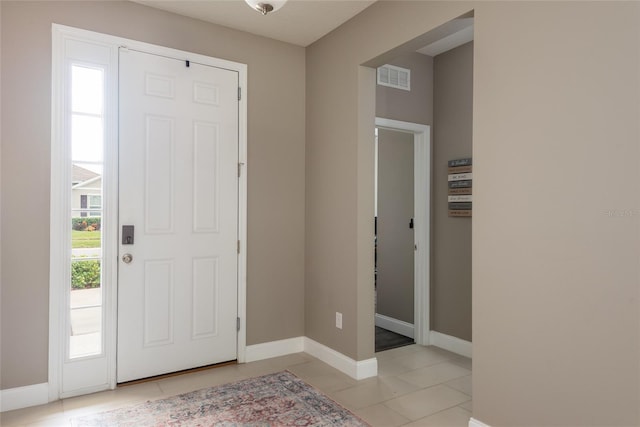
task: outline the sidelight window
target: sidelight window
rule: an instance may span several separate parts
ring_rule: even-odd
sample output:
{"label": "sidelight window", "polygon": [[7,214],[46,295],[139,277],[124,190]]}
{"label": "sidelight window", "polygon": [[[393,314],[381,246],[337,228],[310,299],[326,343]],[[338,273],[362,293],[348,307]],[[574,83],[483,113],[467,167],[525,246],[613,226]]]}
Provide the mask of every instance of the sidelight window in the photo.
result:
{"label": "sidelight window", "polygon": [[70,359],[101,354],[103,345],[103,299],[102,275],[103,241],[101,232],[102,226],[102,201],[103,187],[102,182],[104,150],[104,86],[104,72],[103,68],[82,64],[71,64],[70,99],[68,113],[69,132],[71,151],[71,208],[71,237],[69,318],[70,330],[68,354]]}

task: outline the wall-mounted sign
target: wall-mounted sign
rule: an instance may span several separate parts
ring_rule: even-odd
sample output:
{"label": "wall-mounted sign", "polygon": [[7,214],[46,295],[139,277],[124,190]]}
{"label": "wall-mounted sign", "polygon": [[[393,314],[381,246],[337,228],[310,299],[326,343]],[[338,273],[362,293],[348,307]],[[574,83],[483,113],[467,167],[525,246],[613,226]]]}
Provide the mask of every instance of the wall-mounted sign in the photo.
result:
{"label": "wall-mounted sign", "polygon": [[472,170],[472,158],[462,158],[448,161],[448,211],[450,217],[471,217],[472,209],[472,181],[473,177]]}

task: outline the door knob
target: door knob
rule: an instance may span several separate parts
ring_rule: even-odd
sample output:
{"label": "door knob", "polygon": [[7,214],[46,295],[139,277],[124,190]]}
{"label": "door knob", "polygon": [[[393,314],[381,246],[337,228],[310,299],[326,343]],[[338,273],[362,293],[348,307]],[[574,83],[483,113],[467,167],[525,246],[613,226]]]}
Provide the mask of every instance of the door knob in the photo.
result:
{"label": "door knob", "polygon": [[128,264],[131,263],[131,262],[133,258],[131,254],[127,253],[122,256],[122,260],[123,262]]}

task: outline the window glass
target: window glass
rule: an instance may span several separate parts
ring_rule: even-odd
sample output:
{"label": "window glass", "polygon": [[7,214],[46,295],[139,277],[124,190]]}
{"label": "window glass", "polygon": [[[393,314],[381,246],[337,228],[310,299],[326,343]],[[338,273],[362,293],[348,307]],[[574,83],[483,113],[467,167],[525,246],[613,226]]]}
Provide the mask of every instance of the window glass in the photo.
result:
{"label": "window glass", "polygon": [[103,158],[103,134],[104,134],[102,117],[89,116],[77,114],[72,114],[71,130],[72,152],[72,157],[74,161],[95,162],[102,162]]}
{"label": "window glass", "polygon": [[74,65],[72,68],[72,79],[73,85],[71,99],[72,111],[90,114],[102,115],[103,111],[104,100],[103,89],[104,85],[103,80],[103,70]]}
{"label": "window glass", "polygon": [[72,110],[69,115],[72,165],[71,178],[71,247],[69,319],[70,329],[68,356],[72,359],[102,354],[103,349],[103,330],[102,243],[102,183],[104,132],[104,70],[73,65],[71,75],[71,104]]}

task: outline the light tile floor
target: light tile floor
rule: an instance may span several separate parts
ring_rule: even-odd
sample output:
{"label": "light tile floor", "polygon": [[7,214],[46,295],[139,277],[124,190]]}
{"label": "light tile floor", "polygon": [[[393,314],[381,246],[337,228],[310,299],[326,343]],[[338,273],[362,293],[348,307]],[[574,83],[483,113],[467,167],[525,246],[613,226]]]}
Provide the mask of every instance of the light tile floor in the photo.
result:
{"label": "light tile floor", "polygon": [[471,415],[471,360],[437,348],[412,345],[377,353],[379,372],[379,377],[357,381],[304,352],[251,363],[227,366],[118,388],[114,390],[59,401],[46,405],[6,412],[0,415],[0,425],[7,427],[14,426],[71,426],[71,418],[172,396],[178,394],[287,369],[355,413],[373,426],[468,426]]}

